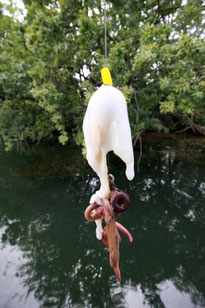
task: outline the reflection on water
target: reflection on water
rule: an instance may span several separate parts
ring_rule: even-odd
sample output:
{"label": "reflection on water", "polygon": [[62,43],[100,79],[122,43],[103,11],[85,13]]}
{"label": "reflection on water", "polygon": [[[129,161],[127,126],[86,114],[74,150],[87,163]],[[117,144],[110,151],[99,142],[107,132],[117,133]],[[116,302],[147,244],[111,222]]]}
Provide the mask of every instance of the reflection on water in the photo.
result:
{"label": "reflection on water", "polygon": [[205,282],[204,278],[205,260],[205,166],[185,163],[175,158],[174,153],[166,152],[152,162],[143,163],[134,180],[128,183],[124,175],[124,166],[118,167],[118,162],[113,162],[112,171],[115,175],[117,186],[129,193],[132,201],[130,210],[119,217],[119,221],[130,230],[135,240],[131,245],[123,236],[120,249],[120,263],[122,278],[121,284],[117,282],[109,263],[107,250],[95,237],[95,225],[84,220],[83,213],[91,194],[97,189],[99,182],[93,174],[86,172],[59,180],[47,180],[41,181],[29,176],[22,176],[19,168],[22,164],[23,158],[6,157],[1,154],[0,185],[0,307],[11,308],[30,307],[150,307],[205,307]]}

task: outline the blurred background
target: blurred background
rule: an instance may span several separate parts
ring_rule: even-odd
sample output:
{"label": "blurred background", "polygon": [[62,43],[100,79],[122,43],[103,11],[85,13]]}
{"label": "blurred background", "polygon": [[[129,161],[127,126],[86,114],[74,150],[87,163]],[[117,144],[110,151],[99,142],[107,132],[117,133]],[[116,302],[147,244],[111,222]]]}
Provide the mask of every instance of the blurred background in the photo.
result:
{"label": "blurred background", "polygon": [[[0,308],[72,307],[163,308],[205,308],[205,147],[204,66],[205,60],[204,27],[204,1],[128,0],[105,1],[90,0],[30,1],[4,1],[0,5],[0,204]],[[100,72],[105,63],[104,54],[104,6],[107,12],[108,62],[114,85],[124,93],[127,101],[135,155],[135,179],[129,183],[125,176],[125,164],[113,154],[109,154],[109,170],[115,177],[117,186],[131,196],[131,207],[117,219],[132,233],[134,240],[131,245],[123,235],[120,247],[120,267],[123,281],[118,282],[109,264],[109,254],[107,249],[95,236],[95,224],[84,220],[84,210],[88,206],[90,197],[99,187],[99,180],[84,158],[85,151],[83,143],[82,123],[89,98],[102,83]]]}
{"label": "blurred background", "polygon": [[[82,122],[89,98],[101,83],[100,71],[104,64],[104,1],[96,0],[59,0],[34,1],[30,0],[11,2],[4,0],[0,6],[0,42],[0,137],[2,146],[8,149],[17,146],[19,151],[29,147],[31,143],[39,143],[43,139],[58,139],[61,144],[72,142],[79,145],[83,143]],[[204,91],[205,87],[204,74],[205,62],[204,25],[204,0],[171,0],[125,1],[106,1],[108,48],[108,65],[112,75],[114,85],[123,92],[127,100],[133,140],[141,133],[150,130],[168,132],[188,130],[205,135]]]}

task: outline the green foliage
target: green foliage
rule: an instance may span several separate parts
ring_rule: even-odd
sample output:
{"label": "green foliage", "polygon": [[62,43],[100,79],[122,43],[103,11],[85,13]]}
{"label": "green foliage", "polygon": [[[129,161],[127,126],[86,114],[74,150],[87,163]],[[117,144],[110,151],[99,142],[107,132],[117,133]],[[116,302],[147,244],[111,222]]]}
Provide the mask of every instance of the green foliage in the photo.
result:
{"label": "green foliage", "polygon": [[[74,140],[77,144],[83,144],[82,123],[86,107],[90,97],[101,83],[100,71],[104,64],[104,19],[103,2],[99,0],[79,1],[66,1],[48,0],[42,1],[24,0],[27,12],[23,22],[17,21],[15,13],[15,8],[10,6],[11,17],[4,15],[3,5],[0,9],[0,114],[0,139],[8,150],[16,144],[21,146],[33,142],[38,142],[44,137],[57,136],[60,143],[64,144],[68,141]],[[197,0],[188,0],[186,4],[182,0],[172,1],[161,1],[151,0],[146,2],[134,0],[128,2],[111,0],[107,1],[108,63],[114,83],[124,94],[128,103],[128,107],[133,137],[145,130],[151,129],[168,131],[171,115],[180,118],[179,125],[185,124],[186,118],[190,117],[196,124],[205,125],[204,90],[205,86],[204,73],[205,53],[203,15],[203,1]],[[174,129],[172,124],[169,129]]]}

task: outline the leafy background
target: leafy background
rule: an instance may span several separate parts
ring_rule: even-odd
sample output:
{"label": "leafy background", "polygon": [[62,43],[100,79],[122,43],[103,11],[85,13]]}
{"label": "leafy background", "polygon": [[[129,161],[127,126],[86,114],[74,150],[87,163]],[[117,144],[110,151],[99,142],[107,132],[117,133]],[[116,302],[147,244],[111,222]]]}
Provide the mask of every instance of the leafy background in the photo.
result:
{"label": "leafy background", "polygon": [[[18,9],[13,3],[0,5],[0,139],[4,148],[8,150],[16,146],[18,150],[28,149],[32,143],[39,143],[42,139],[54,141],[58,139],[61,144],[71,142],[83,144],[82,125],[83,118],[89,98],[101,83],[100,71],[104,64],[104,1],[94,0],[58,0],[44,0],[40,1],[24,0],[26,11],[23,21],[16,18]],[[108,41],[108,63],[114,83],[124,94],[127,100],[133,140],[137,140],[140,133],[152,130],[169,132],[190,129],[195,133],[205,134],[205,119],[204,94],[205,84],[204,75],[205,51],[203,14],[205,6],[203,0],[168,0],[149,0],[145,1],[133,0],[106,1]]]}

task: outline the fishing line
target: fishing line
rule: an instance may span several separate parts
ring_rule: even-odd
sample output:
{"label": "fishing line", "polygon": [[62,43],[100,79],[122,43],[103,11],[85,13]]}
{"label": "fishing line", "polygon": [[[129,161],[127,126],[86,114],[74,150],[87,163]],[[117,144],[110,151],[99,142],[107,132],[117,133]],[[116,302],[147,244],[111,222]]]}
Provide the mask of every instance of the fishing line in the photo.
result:
{"label": "fishing line", "polygon": [[105,44],[105,65],[107,68],[107,21],[106,6],[106,1],[104,1],[104,32],[105,38],[104,36]]}
{"label": "fishing line", "polygon": [[[104,1],[104,44],[105,52],[104,50],[105,54],[105,67],[107,67],[107,56],[108,58],[107,49],[107,18],[106,5],[106,1]],[[109,175],[110,163],[110,153],[107,153],[107,159],[108,173]]]}

